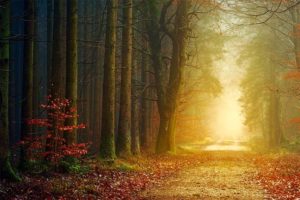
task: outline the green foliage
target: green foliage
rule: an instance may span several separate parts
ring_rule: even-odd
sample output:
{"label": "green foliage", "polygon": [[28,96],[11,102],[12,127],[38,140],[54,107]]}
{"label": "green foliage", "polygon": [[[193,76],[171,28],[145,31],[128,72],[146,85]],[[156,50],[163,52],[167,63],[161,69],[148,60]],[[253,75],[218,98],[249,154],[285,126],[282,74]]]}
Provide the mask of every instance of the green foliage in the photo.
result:
{"label": "green foliage", "polygon": [[104,138],[102,138],[102,143],[101,143],[102,145],[100,149],[100,155],[101,159],[114,160],[116,157],[115,149],[115,145],[114,136],[110,135],[111,136],[108,136]]}
{"label": "green foliage", "polygon": [[39,174],[47,172],[50,170],[49,163],[43,160],[26,160],[26,162],[24,164],[23,169],[28,172],[34,174]]}
{"label": "green foliage", "polygon": [[90,167],[87,165],[82,164],[79,159],[71,157],[65,157],[61,162],[60,160],[59,167],[58,165],[60,171],[66,173],[83,174],[84,174],[90,171]]}

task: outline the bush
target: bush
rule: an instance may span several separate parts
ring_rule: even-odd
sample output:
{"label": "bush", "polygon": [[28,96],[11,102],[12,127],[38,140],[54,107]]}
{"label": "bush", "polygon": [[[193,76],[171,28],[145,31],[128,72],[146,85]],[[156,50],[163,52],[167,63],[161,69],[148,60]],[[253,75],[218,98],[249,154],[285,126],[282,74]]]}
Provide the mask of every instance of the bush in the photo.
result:
{"label": "bush", "polygon": [[81,163],[79,159],[72,157],[65,157],[64,159],[60,161],[59,165],[59,169],[61,172],[68,173],[84,174],[90,171],[90,167]]}
{"label": "bush", "polygon": [[78,117],[75,109],[70,107],[70,103],[69,99],[53,98],[50,95],[47,99],[47,104],[42,104],[40,107],[42,108],[43,112],[47,113],[47,118],[30,119],[26,121],[29,125],[37,127],[42,128],[42,134],[33,134],[29,136],[20,142],[20,144],[25,150],[26,154],[26,158],[32,162],[36,160],[36,163],[47,161],[46,162],[48,166],[53,166],[56,168],[67,158],[79,158],[83,155],[87,154],[87,149],[88,147],[86,143],[76,144],[68,144],[64,137],[65,134],[74,134],[74,130],[85,128],[84,124],[69,126],[65,125],[66,120]]}

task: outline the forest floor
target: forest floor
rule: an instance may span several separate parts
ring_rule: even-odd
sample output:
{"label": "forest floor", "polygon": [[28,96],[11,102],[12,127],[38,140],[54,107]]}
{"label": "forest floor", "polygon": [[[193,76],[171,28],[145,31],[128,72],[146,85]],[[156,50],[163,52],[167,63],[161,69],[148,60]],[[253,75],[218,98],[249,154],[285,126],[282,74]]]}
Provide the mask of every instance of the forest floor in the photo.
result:
{"label": "forest floor", "polygon": [[5,181],[0,181],[0,199],[10,200],[11,199],[28,199],[32,200],[53,199],[95,199],[112,200],[127,199],[125,200],[152,199],[164,200],[173,199],[244,199],[250,200],[253,199],[257,200],[262,199],[294,200],[300,197],[300,155],[288,153],[282,154],[260,154],[247,151],[200,151],[198,152],[175,155],[151,156],[135,158],[128,160],[118,160],[113,166],[109,167],[102,164],[94,159],[88,161],[91,168],[89,172],[78,174],[73,174],[49,173],[36,175],[28,174],[23,174],[23,181],[19,183],[12,183]]}
{"label": "forest floor", "polygon": [[221,199],[252,200],[267,199],[267,195],[264,191],[263,187],[259,185],[255,179],[252,178],[256,176],[257,172],[255,165],[249,159],[245,159],[246,154],[238,152],[210,152],[210,159],[201,165],[180,171],[179,173],[162,183],[162,185],[145,191],[142,195],[147,199],[155,199],[159,200],[174,199],[182,200],[183,199],[212,199],[216,200]]}

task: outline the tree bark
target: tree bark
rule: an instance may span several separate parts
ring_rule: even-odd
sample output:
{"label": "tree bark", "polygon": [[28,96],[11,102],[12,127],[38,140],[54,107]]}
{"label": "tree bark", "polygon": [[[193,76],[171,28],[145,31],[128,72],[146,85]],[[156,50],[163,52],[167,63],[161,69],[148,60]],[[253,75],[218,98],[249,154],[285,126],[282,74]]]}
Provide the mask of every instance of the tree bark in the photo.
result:
{"label": "tree bark", "polygon": [[[132,82],[132,108],[131,113],[132,111],[131,120],[132,123],[131,128],[131,150],[133,155],[140,155],[140,134],[141,128],[140,130],[141,120],[141,107],[138,89],[138,85],[136,84],[136,80],[139,80],[140,74],[139,66],[137,63],[137,59],[135,59],[132,68],[132,77],[133,75]],[[134,53],[138,53],[135,50],[133,55],[137,55]]]}
{"label": "tree bark", "polygon": [[121,82],[120,111],[119,124],[119,128],[118,132],[116,149],[117,155],[123,157],[127,157],[131,155],[131,87],[132,59],[132,4],[132,0],[123,0],[123,21],[122,44],[122,63]]}
{"label": "tree bark", "polygon": [[[162,7],[161,18],[159,21],[157,14],[157,6],[154,1],[147,1],[147,13],[151,20],[147,24],[148,33],[153,64],[155,74],[156,86],[158,101],[158,107],[160,118],[160,123],[156,146],[156,153],[163,153],[175,150],[174,143],[174,135],[172,126],[175,122],[175,113],[179,89],[180,89],[183,70],[185,63],[186,37],[188,29],[188,18],[187,14],[189,1],[177,1],[177,8],[173,30],[166,30],[163,17],[162,16],[166,15],[167,9],[173,1],[171,0]],[[171,39],[173,45],[172,52],[172,56],[169,76],[169,80],[167,84],[163,83],[162,71],[160,30],[163,29]]]}
{"label": "tree bark", "polygon": [[132,113],[131,120],[132,118],[131,136],[131,150],[133,155],[140,155],[140,121],[141,123],[140,116],[140,104],[139,99],[134,96],[136,95],[133,95],[133,99],[132,100],[133,104],[132,109]]}
{"label": "tree bark", "polygon": [[[76,117],[72,118],[66,120],[66,126],[77,126],[77,101],[78,97],[77,93],[78,77],[78,63],[77,34],[78,16],[77,12],[78,8],[78,0],[68,0],[67,3],[67,59],[66,87],[66,97],[70,102],[70,108],[75,110]],[[66,140],[68,145],[77,143],[77,133],[76,128],[74,131],[66,133]]]}
{"label": "tree bark", "polygon": [[53,38],[53,10],[54,6],[52,1],[48,1],[47,4],[47,93],[49,94],[51,93],[52,83],[51,77],[52,67],[52,56]]}
{"label": "tree bark", "polygon": [[[270,91],[269,102],[269,113],[268,115],[270,123],[269,126],[269,147],[272,148],[276,148],[280,146],[282,138],[282,134],[280,118],[280,98],[279,94],[276,90],[274,91]],[[277,75],[274,66],[272,65],[271,58],[269,58],[270,60],[269,69],[269,73],[265,76],[269,76],[270,81],[270,85],[274,87],[280,87],[278,86]]]}
{"label": "tree bark", "polygon": [[106,36],[105,43],[104,71],[103,92],[103,105],[102,126],[101,133],[100,156],[101,158],[111,160],[115,159],[115,126],[115,92],[116,88],[115,83],[115,72],[116,68],[115,64],[116,42],[116,35],[117,13],[117,0],[107,0]]}
{"label": "tree bark", "polygon": [[[22,140],[32,133],[32,127],[27,124],[27,120],[33,118],[33,92],[34,70],[34,45],[35,17],[34,8],[35,10],[34,0],[25,0],[24,4],[25,6],[25,12],[24,33],[25,37],[24,44],[24,54],[23,77],[23,85],[22,118],[22,129],[21,136]],[[24,167],[24,165],[27,159],[26,156],[25,149],[21,147],[20,163],[20,167]]]}
{"label": "tree bark", "polygon": [[[151,102],[147,99],[150,98],[150,88],[150,71],[148,55],[142,52],[141,61],[142,77],[142,81],[144,85],[143,95],[142,102],[142,111],[141,116],[142,114],[141,131],[141,145],[142,149],[146,151],[149,149],[150,143],[150,131],[151,111]],[[148,48],[147,40],[144,38],[142,38],[142,45],[144,50],[147,50]]]}
{"label": "tree bark", "polygon": [[54,0],[53,29],[52,55],[52,62],[51,73],[50,84],[51,90],[50,88],[50,93],[54,98],[57,97],[61,98],[65,97],[65,74],[64,57],[65,59],[64,50],[64,44],[63,44],[65,36],[64,33],[64,22],[63,24],[64,18],[65,4],[65,0]]}
{"label": "tree bark", "polygon": [[10,1],[4,1],[0,3],[0,64],[0,178],[8,178],[16,181],[20,181],[20,177],[16,174],[12,168],[10,161],[9,136],[9,115],[8,117],[9,109],[9,48],[10,26]]}

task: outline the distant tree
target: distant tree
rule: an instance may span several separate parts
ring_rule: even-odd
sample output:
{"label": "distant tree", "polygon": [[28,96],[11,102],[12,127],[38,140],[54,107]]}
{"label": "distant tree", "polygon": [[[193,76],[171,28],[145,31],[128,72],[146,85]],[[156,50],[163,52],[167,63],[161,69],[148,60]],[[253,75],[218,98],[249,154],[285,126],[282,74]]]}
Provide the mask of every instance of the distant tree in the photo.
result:
{"label": "distant tree", "polygon": [[268,147],[272,148],[277,147],[282,143],[282,131],[281,112],[279,88],[279,69],[281,68],[280,63],[273,59],[275,54],[279,61],[281,56],[280,52],[279,43],[273,42],[277,40],[276,36],[273,31],[267,28],[265,29],[257,29],[257,33],[248,45],[246,45],[240,56],[239,63],[246,66],[246,71],[245,76],[241,83],[242,93],[241,101],[243,110],[245,114],[245,125],[248,126],[251,132],[261,133]]}
{"label": "distant tree", "polygon": [[9,52],[10,23],[10,1],[1,1],[0,4],[0,177],[3,178],[3,177],[8,178],[15,180],[20,180],[20,177],[18,177],[12,168],[10,160],[9,135],[9,118],[8,114],[9,102],[9,61],[10,57]]}
{"label": "distant tree", "polygon": [[115,94],[116,90],[115,81],[115,73],[116,65],[115,67],[116,39],[116,35],[117,13],[117,0],[107,0],[107,6],[106,29],[105,47],[104,66],[104,70],[103,93],[103,100],[102,109],[103,107],[102,122],[101,138],[100,149],[100,157],[106,159],[115,159]]}
{"label": "distant tree", "polygon": [[[78,0],[68,0],[67,3],[67,60],[66,65],[67,63],[66,76],[66,97],[70,102],[70,106],[75,112],[75,117],[77,112],[77,98],[78,72],[77,39],[77,30],[78,18],[77,14],[78,6]],[[65,135],[67,143],[69,145],[77,143],[77,136],[76,129],[73,129],[73,133],[71,134],[67,132]],[[77,126],[77,117],[66,119],[66,126]]]}
{"label": "distant tree", "polygon": [[290,9],[289,10],[290,15],[291,13],[292,25],[293,27],[292,34],[289,34],[290,37],[292,42],[294,45],[294,50],[296,65],[297,68],[300,68],[300,54],[299,56],[300,50],[300,33],[299,29],[300,19],[300,10],[299,6],[297,6]]}
{"label": "distant tree", "polygon": [[216,97],[222,93],[222,87],[216,73],[216,63],[221,61],[223,59],[224,47],[225,42],[230,42],[231,37],[226,34],[220,34],[220,30],[216,29],[222,16],[218,10],[212,10],[210,5],[201,5],[201,10],[203,13],[210,9],[210,14],[203,14],[200,18],[195,18],[190,21],[192,29],[191,33],[194,37],[193,42],[188,43],[187,52],[189,58],[185,67],[182,80],[182,86],[180,91],[177,110],[176,139],[179,142],[190,142],[196,139],[202,139],[209,135],[210,130],[209,123],[204,123],[207,118],[207,113],[211,111],[211,103]]}

